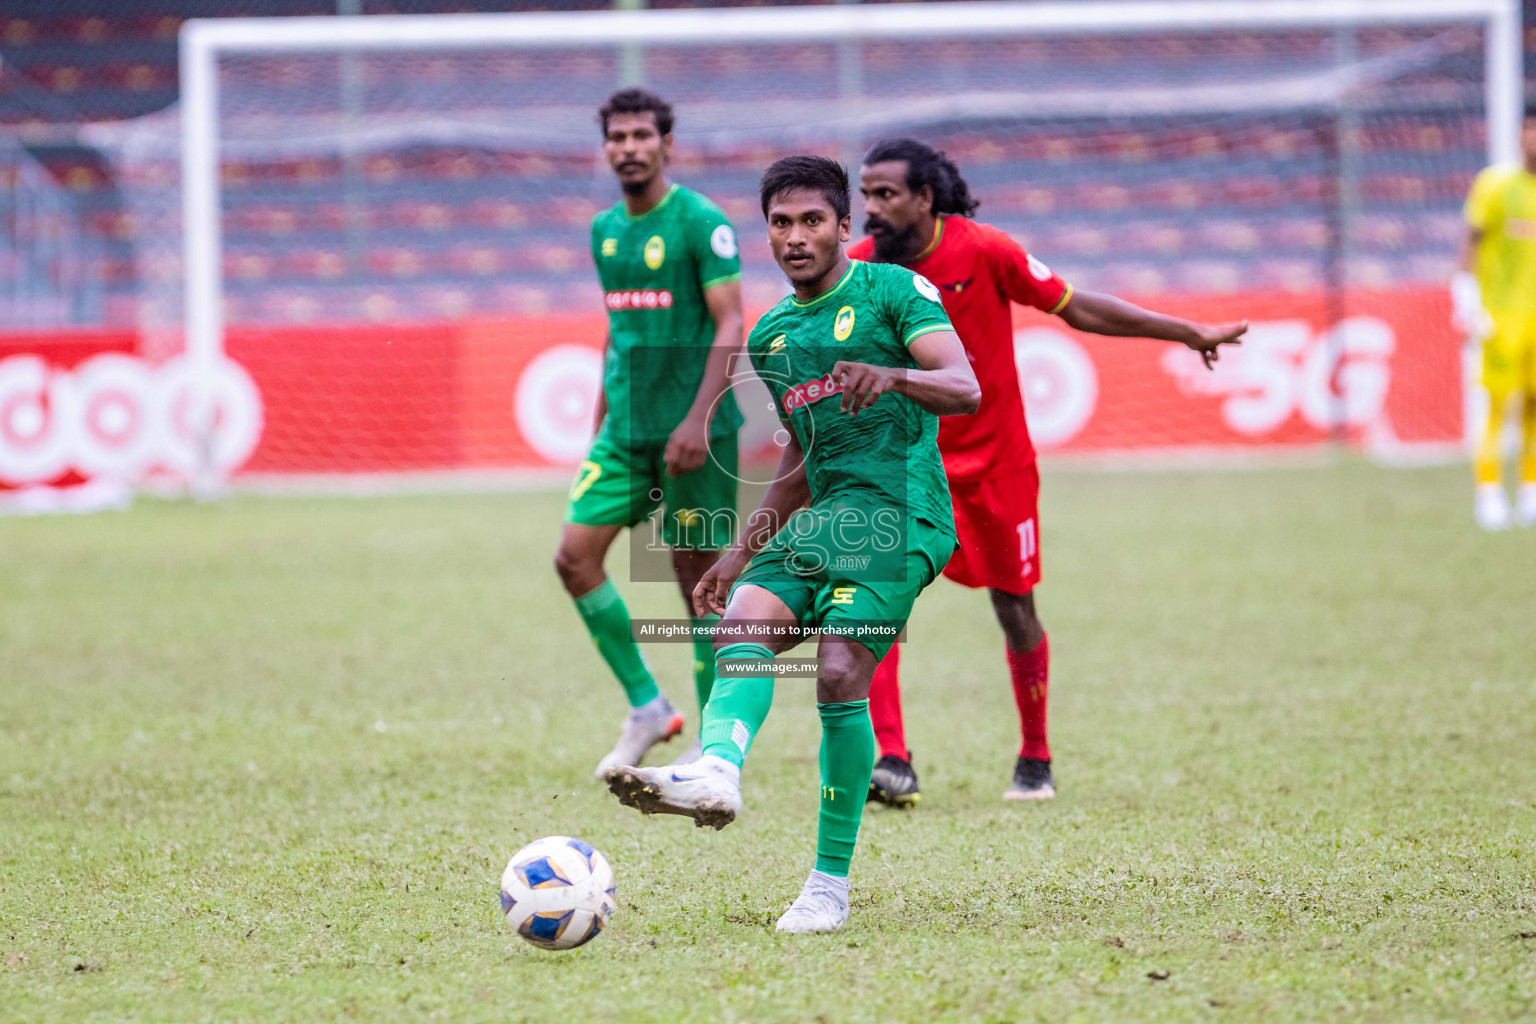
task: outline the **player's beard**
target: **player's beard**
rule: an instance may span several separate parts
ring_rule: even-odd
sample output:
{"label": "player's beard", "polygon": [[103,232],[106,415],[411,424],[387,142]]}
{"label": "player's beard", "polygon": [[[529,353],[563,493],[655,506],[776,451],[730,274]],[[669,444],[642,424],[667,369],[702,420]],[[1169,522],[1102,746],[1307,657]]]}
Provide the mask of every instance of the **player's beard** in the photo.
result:
{"label": "player's beard", "polygon": [[902,262],[910,259],[918,253],[918,225],[912,225],[901,231],[894,231],[883,221],[877,222],[884,225],[885,230],[875,233],[870,231],[872,220],[866,220],[865,231],[873,240],[876,260],[882,262]]}
{"label": "player's beard", "polygon": [[627,196],[636,197],[644,194],[654,178],[654,176],[636,181],[620,180],[621,189]]}
{"label": "player's beard", "polygon": [[628,196],[634,197],[643,195],[655,179],[660,169],[653,169],[653,173],[640,180],[632,180],[620,179],[621,190]]}

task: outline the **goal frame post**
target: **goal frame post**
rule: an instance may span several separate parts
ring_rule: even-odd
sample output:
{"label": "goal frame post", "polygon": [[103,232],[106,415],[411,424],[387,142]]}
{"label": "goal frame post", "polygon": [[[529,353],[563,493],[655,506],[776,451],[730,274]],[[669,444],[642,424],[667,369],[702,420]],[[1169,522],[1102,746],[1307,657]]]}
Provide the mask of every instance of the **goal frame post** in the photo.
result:
{"label": "goal frame post", "polygon": [[179,36],[181,167],[185,349],[193,371],[192,419],[204,457],[192,484],[210,493],[223,486],[212,464],[212,387],[224,346],[218,59],[228,55],[414,50],[563,49],[609,45],[717,46],[723,44],[790,42],[814,43],[987,38],[1001,34],[1126,36],[1141,33],[1247,29],[1273,30],[1482,23],[1485,27],[1485,102],[1488,161],[1496,163],[1518,159],[1518,139],[1524,102],[1522,19],[1519,0],[1184,0],[1107,0],[1097,3],[971,0],[967,2],[716,9],[192,19],[183,23]]}

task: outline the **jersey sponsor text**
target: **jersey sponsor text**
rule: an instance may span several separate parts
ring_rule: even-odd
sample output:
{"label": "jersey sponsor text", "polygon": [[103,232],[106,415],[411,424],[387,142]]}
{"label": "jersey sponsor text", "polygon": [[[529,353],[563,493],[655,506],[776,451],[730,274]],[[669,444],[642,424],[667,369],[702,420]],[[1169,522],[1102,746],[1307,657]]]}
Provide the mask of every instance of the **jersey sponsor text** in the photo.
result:
{"label": "jersey sponsor text", "polygon": [[841,393],[844,389],[841,383],[834,381],[832,374],[829,372],[823,377],[788,388],[783,399],[783,404],[787,414],[828,397]]}
{"label": "jersey sponsor text", "polygon": [[640,290],[628,290],[610,291],[605,293],[605,305],[611,311],[650,309],[670,309],[673,304],[673,296],[669,290],[642,289]]}

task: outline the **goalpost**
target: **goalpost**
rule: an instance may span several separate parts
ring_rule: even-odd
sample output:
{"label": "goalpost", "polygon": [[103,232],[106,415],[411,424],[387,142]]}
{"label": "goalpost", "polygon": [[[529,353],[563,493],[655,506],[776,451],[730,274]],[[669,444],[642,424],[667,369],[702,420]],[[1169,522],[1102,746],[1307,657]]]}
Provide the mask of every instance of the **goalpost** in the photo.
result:
{"label": "goalpost", "polygon": [[[774,148],[773,133],[832,141],[850,155],[874,132],[911,125],[962,124],[986,154],[1006,149],[1019,117],[1149,119],[1153,133],[1179,127],[1181,118],[1231,134],[1246,116],[1276,119],[1293,110],[1326,110],[1342,124],[1370,115],[1366,93],[1385,104],[1403,82],[1426,107],[1445,102],[1445,85],[1417,85],[1415,75],[1453,58],[1469,84],[1480,74],[1480,96],[1458,94],[1454,102],[1480,109],[1490,163],[1515,158],[1523,99],[1519,0],[1303,0],[1111,0],[1092,4],[989,2],[707,10],[190,20],[180,30],[180,193],[185,347],[194,382],[189,420],[203,437],[202,484],[214,490],[223,472],[216,457],[214,394],[226,337],[223,161],[236,144],[248,153],[287,133],[289,149],[334,146],[345,161],[350,147],[405,145],[462,138],[475,145],[537,147],[560,134],[533,104],[486,123],[485,113],[397,108],[367,109],[356,60],[467,58],[499,51],[523,55],[535,86],[569,83],[557,96],[586,99],[621,83],[610,79],[598,90],[580,54],[618,54],[619,78],[635,76],[652,52],[664,55],[674,79],[696,61],[736,48],[719,96],[696,95],[684,130],[719,146]],[[302,69],[320,58],[333,61],[339,99],[323,118],[273,109],[231,128],[224,123],[231,89],[220,73],[230,61],[246,61],[253,83],[283,59]],[[1224,55],[1237,80],[1202,78],[1207,40],[1232,39],[1235,54],[1246,44],[1239,33],[1262,34],[1333,32],[1330,52],[1306,49],[1305,69],[1249,72],[1243,62]],[[1142,63],[1113,50],[1099,82],[1083,76],[1072,59],[1044,57],[1028,78],[1013,79],[1002,43],[1085,46],[1146,36],[1192,54]],[[1320,216],[1332,238],[1322,259],[1348,265],[1358,193],[1347,131],[1316,153],[1317,173],[1339,181]],[[884,103],[879,82],[942,46],[976,54],[977,71],[941,65],[936,95]],[[796,106],[800,81],[826,81],[817,100]],[[1452,32],[1459,27],[1482,33],[1475,60]],[[1265,172],[1285,177],[1283,142],[1275,142]],[[597,144],[588,108],[579,126],[588,159]],[[795,53],[821,53],[831,68],[792,66]],[[1361,47],[1362,34],[1386,30],[1402,34]],[[1300,203],[1304,190],[1281,183],[1282,202]],[[735,100],[725,95],[742,81],[759,83]]]}

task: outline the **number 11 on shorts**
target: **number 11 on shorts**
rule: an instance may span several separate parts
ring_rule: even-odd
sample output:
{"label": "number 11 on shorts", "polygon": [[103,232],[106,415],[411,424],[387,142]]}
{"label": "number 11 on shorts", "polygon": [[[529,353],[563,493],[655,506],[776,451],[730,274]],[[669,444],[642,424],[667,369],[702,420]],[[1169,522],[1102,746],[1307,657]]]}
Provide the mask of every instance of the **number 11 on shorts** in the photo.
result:
{"label": "number 11 on shorts", "polygon": [[1037,552],[1036,523],[1035,518],[1030,518],[1017,527],[1019,539],[1021,561],[1026,567],[1031,563]]}

